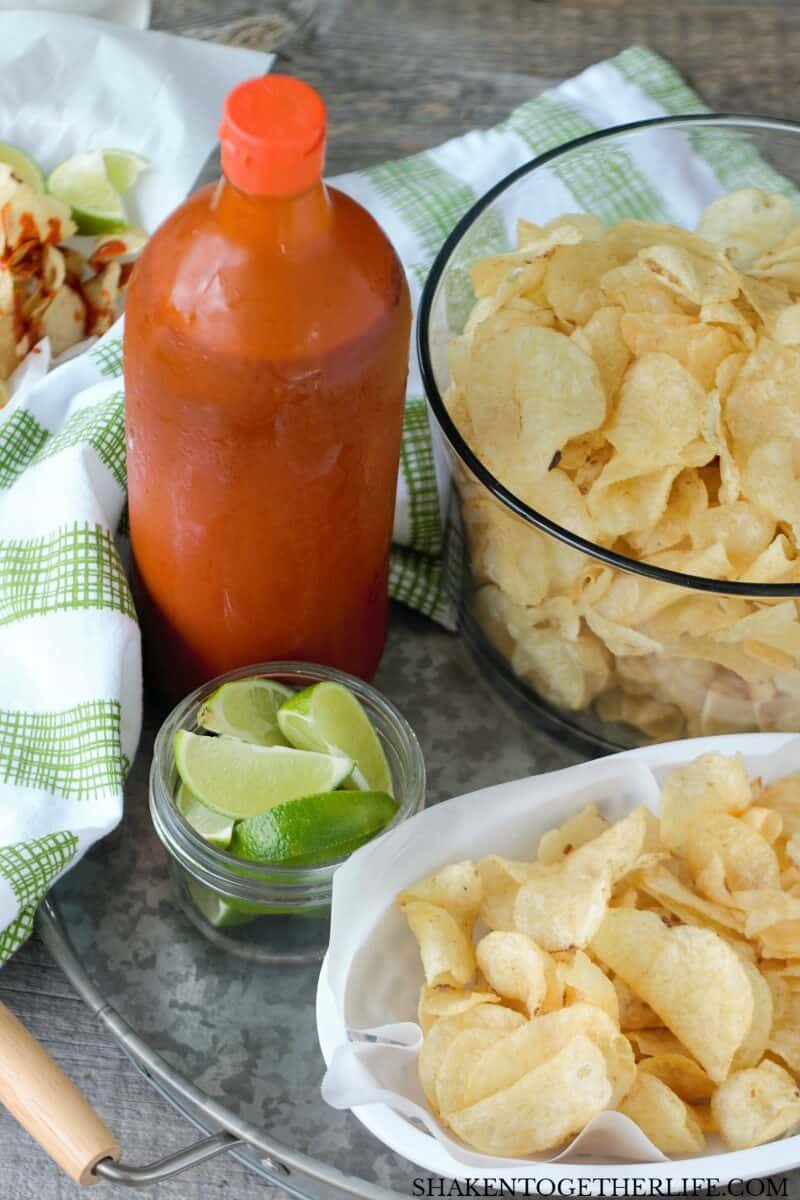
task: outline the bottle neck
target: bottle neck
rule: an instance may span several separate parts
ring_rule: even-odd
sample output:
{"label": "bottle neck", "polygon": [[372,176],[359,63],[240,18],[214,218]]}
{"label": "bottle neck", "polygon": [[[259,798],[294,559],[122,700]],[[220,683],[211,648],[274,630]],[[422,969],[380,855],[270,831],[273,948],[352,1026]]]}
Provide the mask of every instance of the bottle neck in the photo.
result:
{"label": "bottle neck", "polygon": [[249,234],[274,243],[279,250],[308,243],[330,229],[332,209],[329,193],[321,180],[299,195],[275,196],[246,193],[235,187],[224,175],[219,181],[212,202],[212,208],[221,224],[230,229],[246,228]]}

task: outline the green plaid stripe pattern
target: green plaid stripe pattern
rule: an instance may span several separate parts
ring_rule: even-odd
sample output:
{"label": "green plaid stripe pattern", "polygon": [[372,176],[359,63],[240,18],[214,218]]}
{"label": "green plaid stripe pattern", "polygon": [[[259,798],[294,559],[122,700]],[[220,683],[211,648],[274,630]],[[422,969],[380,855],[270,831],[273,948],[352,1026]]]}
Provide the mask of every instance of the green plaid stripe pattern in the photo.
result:
{"label": "green plaid stripe pattern", "polygon": [[80,445],[92,446],[122,488],[126,488],[126,463],[124,429],[124,394],[122,390],[118,390],[97,404],[74,413],[59,432],[51,436],[36,455],[33,461],[38,462],[50,457],[65,449]]}
{"label": "green plaid stripe pattern", "polygon": [[[599,173],[590,160],[554,166],[554,173],[569,190],[582,210],[595,213],[611,224],[628,216],[667,221],[671,219],[660,198],[625,151],[620,150],[614,155],[605,154],[603,172]],[[573,139],[593,132],[596,126],[567,104],[549,95],[543,95],[515,110],[501,128],[518,135],[534,154],[540,154]]]}
{"label": "green plaid stripe pattern", "polygon": [[[766,163],[743,136],[737,140],[727,137],[721,138],[709,131],[690,131],[690,138],[693,150],[711,166],[723,187],[733,189],[748,185],[796,197],[796,191],[792,184]],[[614,67],[630,82],[636,85],[672,115],[710,112],[708,108],[667,60],[642,47],[635,46],[628,49],[612,60]]]}
{"label": "green plaid stripe pattern", "polygon": [[81,703],[63,711],[41,713],[13,710],[0,710],[0,780],[5,783],[43,789],[63,796],[88,801],[121,790],[128,764],[121,752],[121,721],[120,704],[116,701],[99,700]]}
{"label": "green plaid stripe pattern", "polygon": [[396,545],[392,551],[389,578],[389,590],[391,597],[437,620],[446,620],[448,616],[448,607],[445,594],[442,563],[440,557],[433,557]]}
{"label": "green plaid stripe pattern", "polygon": [[363,174],[383,198],[415,234],[422,249],[422,261],[431,261],[445,237],[476,198],[472,189],[435,163],[427,154],[419,154],[404,160],[385,164],[368,169]]}
{"label": "green plaid stripe pattern", "polygon": [[29,938],[32,933],[37,905],[32,905],[20,911],[18,915],[0,934],[0,964],[6,962],[19,947]]}
{"label": "green plaid stripe pattern", "polygon": [[423,397],[413,396],[407,398],[405,407],[401,453],[401,468],[409,491],[411,535],[411,544],[414,549],[425,553],[437,554],[441,547],[442,535],[438,491],[426,404]]}
{"label": "green plaid stripe pattern", "polygon": [[31,462],[47,441],[48,433],[26,409],[17,409],[0,428],[0,489],[8,488],[13,484],[19,475]]}
{"label": "green plaid stripe pattern", "polygon": [[67,831],[62,831],[13,845],[0,847],[0,873],[9,881],[21,908],[37,903],[48,889],[52,881],[69,863],[74,856],[78,843],[77,836]]}
{"label": "green plaid stripe pattern", "polygon": [[107,340],[102,340],[89,351],[89,355],[95,363],[101,375],[112,378],[121,377],[123,369],[123,344],[120,338],[111,338]]}
{"label": "green plaid stripe pattern", "polygon": [[0,934],[0,962],[5,962],[31,934],[36,908],[57,876],[67,867],[74,857],[78,846],[78,838],[67,830],[13,845],[0,848],[0,872],[9,882],[20,907],[19,915]]}
{"label": "green plaid stripe pattern", "polygon": [[127,579],[115,548],[111,533],[100,526],[76,524],[40,538],[0,541],[0,625],[58,611],[86,609],[111,609],[135,619],[135,612]]}
{"label": "green plaid stripe pattern", "polygon": [[49,434],[28,411],[21,409],[13,413],[6,423],[0,427],[0,489],[10,487],[27,467],[47,459],[68,448],[85,445],[92,446],[123,489],[126,485],[124,422],[124,393],[120,390],[95,405],[75,412],[57,433]]}

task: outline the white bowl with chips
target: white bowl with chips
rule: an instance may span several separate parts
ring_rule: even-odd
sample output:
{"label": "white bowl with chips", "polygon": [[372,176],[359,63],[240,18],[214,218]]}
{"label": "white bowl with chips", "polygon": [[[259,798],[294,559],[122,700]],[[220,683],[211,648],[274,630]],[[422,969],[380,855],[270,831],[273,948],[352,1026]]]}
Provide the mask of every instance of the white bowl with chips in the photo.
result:
{"label": "white bowl with chips", "polygon": [[639,749],[552,773],[489,788],[437,805],[355,854],[339,872],[334,883],[331,942],[319,979],[317,998],[317,1033],[328,1070],[322,1093],[336,1107],[347,1107],[383,1144],[425,1170],[453,1179],[501,1179],[522,1189],[526,1180],[583,1181],[584,1195],[602,1192],[605,1179],[662,1179],[677,1195],[694,1179],[709,1179],[722,1183],[780,1173],[800,1166],[800,1135],[792,1135],[747,1150],[727,1151],[718,1137],[711,1137],[702,1155],[669,1159],[619,1125],[618,1114],[603,1113],[565,1153],[499,1160],[471,1151],[436,1131],[434,1119],[421,1120],[416,1096],[417,1004],[423,975],[416,943],[395,903],[399,892],[448,863],[495,853],[521,859],[534,857],[539,838],[593,802],[604,816],[618,820],[640,803],[655,811],[659,785],[670,771],[712,750],[729,756],[741,751],[749,774],[766,782],[800,771],[800,738],[782,734],[754,734],[687,740]]}
{"label": "white bowl with chips", "polygon": [[[800,731],[800,521],[792,501],[800,373],[800,124],[755,118],[693,116],[641,122],[581,138],[521,166],[482,198],[457,226],[433,264],[420,304],[417,347],[434,429],[455,478],[448,532],[449,583],[465,638],[494,684],[563,735],[605,752],[658,740],[739,731]],[[701,244],[689,236],[709,204]],[[673,228],[645,231],[644,216]]]}

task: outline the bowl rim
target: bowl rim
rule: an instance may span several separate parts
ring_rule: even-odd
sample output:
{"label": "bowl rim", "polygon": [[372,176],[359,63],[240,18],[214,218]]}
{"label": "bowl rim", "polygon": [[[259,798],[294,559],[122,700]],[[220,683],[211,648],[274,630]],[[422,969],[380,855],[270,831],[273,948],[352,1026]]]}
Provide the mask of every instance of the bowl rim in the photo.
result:
{"label": "bowl rim", "polygon": [[722,128],[730,126],[800,134],[800,122],[748,114],[709,112],[650,118],[596,130],[546,151],[511,171],[479,198],[461,218],[443,243],[434,260],[422,290],[416,324],[416,350],[425,396],[441,432],[458,458],[495,499],[516,516],[585,555],[626,572],[697,591],[720,595],[745,596],[756,599],[800,597],[800,583],[761,583],[738,580],[722,580],[688,574],[631,558],[582,537],[547,517],[521,500],[498,480],[468,444],[449,414],[435,378],[428,334],[434,298],[450,258],[465,234],[484,210],[499,196],[520,179],[556,159],[594,142],[609,141],[631,132],[664,126],[678,128],[704,124]]}

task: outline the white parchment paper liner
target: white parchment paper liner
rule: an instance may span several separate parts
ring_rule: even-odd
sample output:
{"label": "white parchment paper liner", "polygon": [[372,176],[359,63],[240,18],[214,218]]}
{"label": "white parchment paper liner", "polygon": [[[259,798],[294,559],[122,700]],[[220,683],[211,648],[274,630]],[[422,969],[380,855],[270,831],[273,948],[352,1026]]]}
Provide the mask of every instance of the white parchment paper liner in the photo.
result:
{"label": "white parchment paper liner", "polygon": [[[592,802],[610,820],[617,820],[641,804],[657,814],[661,780],[673,768],[724,742],[724,754],[736,752],[736,738],[690,740],[659,749],[660,764],[647,765],[653,751],[638,751],[483,790],[431,808],[355,854],[335,876],[331,936],[324,979],[342,1024],[343,1038],[330,1057],[322,1088],[323,1098],[334,1108],[354,1108],[376,1104],[386,1105],[435,1137],[456,1163],[483,1170],[532,1167],[539,1162],[664,1163],[669,1161],[631,1120],[616,1112],[603,1112],[557,1154],[504,1159],[474,1153],[454,1137],[428,1110],[417,1076],[416,1061],[423,1036],[415,1020],[419,989],[424,982],[416,942],[393,901],[396,894],[419,878],[450,862],[495,853],[519,859],[534,859],[539,836]],[[800,770],[800,738],[789,738],[767,753],[744,752],[749,773],[769,781]],[[719,1138],[709,1138],[709,1151],[726,1152]],[[758,737],[745,736],[741,744],[758,744]]]}

